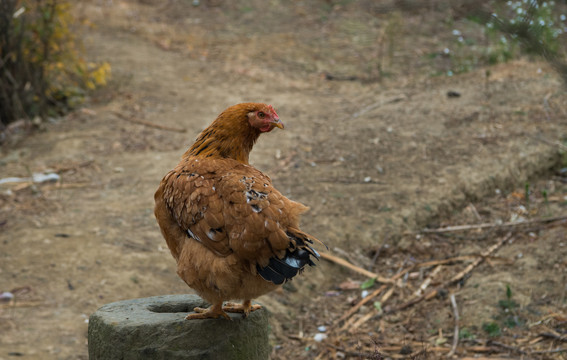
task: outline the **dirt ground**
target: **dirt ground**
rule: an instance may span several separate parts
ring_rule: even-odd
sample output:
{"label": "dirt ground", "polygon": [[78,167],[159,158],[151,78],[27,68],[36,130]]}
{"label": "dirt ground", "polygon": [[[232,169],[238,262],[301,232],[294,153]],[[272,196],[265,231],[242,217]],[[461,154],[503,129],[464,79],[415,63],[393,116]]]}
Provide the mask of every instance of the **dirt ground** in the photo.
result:
{"label": "dirt ground", "polygon": [[[112,82],[92,95],[86,106],[59,119],[51,119],[30,135],[15,132],[0,150],[0,179],[55,171],[61,179],[54,183],[6,183],[0,185],[0,292],[5,292],[0,303],[0,359],[87,359],[87,317],[105,303],[140,297],[191,292],[175,273],[175,265],[153,217],[153,194],[163,175],[172,168],[197,134],[225,108],[238,102],[256,101],[274,104],[287,129],[262,136],[252,153],[251,163],[271,176],[275,185],[287,196],[312,208],[303,219],[303,228],[328,244],[330,254],[395,282],[366,284],[368,277],[325,259],[279,291],[257,299],[270,310],[274,359],[446,358],[454,341],[455,314],[450,299],[454,296],[459,315],[459,343],[452,358],[566,359],[567,320],[567,184],[565,146],[567,131],[567,97],[558,76],[542,61],[523,59],[446,77],[452,59],[442,55],[455,44],[451,31],[465,20],[448,20],[452,11],[434,2],[419,8],[372,1],[270,1],[200,1],[116,1],[89,0],[76,5],[76,16],[85,26],[80,33],[90,60],[111,63]],[[469,230],[431,233],[421,230],[468,224]],[[362,285],[372,299],[350,315],[348,311],[362,301]],[[428,300],[414,294],[423,283]],[[313,340],[318,331],[328,337],[321,342]],[[473,227],[482,223],[508,226]]]}

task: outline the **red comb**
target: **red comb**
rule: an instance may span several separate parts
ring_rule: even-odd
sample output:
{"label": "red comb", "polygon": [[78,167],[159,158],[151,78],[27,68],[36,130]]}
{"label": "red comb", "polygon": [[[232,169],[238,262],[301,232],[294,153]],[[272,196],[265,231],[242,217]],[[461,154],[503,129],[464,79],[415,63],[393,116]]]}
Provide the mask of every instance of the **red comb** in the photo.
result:
{"label": "red comb", "polygon": [[268,108],[272,115],[279,118],[279,117],[272,105],[268,105]]}

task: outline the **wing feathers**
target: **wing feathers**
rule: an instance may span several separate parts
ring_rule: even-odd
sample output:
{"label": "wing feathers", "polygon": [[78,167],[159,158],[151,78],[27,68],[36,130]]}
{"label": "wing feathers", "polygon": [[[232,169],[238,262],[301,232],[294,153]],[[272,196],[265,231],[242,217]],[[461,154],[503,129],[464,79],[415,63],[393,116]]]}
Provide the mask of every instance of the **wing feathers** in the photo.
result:
{"label": "wing feathers", "polygon": [[162,180],[163,198],[174,218],[187,236],[200,242],[212,251],[222,256],[234,253],[242,260],[250,263],[265,280],[280,284],[293,278],[307,265],[314,265],[313,259],[319,258],[318,252],[309,245],[318,240],[298,230],[299,215],[307,209],[304,205],[288,200],[272,186],[269,177],[252,167],[230,159],[219,159],[201,160],[186,158]]}

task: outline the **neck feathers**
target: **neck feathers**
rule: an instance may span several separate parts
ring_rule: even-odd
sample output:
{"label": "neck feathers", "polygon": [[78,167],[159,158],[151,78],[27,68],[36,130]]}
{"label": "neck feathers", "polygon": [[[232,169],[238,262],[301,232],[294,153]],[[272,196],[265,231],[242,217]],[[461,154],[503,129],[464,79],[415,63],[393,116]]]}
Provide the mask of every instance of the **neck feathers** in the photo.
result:
{"label": "neck feathers", "polygon": [[195,142],[182,157],[216,158],[229,158],[248,165],[249,154],[260,133],[257,129],[252,128],[249,124],[247,115],[250,110],[247,106],[242,106],[234,109],[230,108],[220,114],[212,124],[200,133]]}

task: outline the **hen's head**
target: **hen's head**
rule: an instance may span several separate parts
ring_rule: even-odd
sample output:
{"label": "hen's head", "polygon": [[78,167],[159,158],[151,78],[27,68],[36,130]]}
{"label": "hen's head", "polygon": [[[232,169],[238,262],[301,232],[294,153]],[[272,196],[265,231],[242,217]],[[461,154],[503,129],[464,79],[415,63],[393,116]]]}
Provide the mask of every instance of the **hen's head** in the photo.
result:
{"label": "hen's head", "polygon": [[247,114],[248,121],[251,127],[257,129],[262,133],[269,132],[277,127],[283,130],[284,126],[276,112],[274,108],[270,105],[259,103],[250,105],[250,110]]}
{"label": "hen's head", "polygon": [[202,131],[194,143],[184,156],[215,157],[235,159],[243,163],[248,163],[248,155],[259,136],[263,133],[269,132],[277,127],[283,130],[284,126],[274,108],[270,105],[262,103],[242,103],[230,107],[223,111],[211,125]]}

